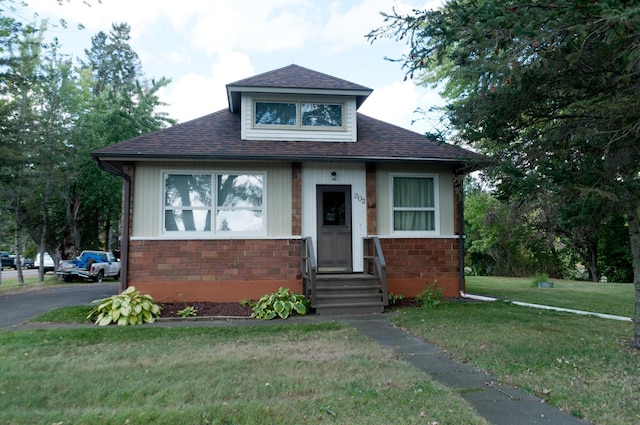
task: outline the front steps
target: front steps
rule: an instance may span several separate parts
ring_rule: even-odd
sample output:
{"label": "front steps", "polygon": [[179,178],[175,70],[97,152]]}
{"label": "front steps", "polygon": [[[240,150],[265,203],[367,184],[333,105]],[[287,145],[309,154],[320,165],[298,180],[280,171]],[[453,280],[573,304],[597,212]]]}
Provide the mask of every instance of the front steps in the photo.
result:
{"label": "front steps", "polygon": [[324,315],[365,314],[382,313],[385,307],[384,302],[383,289],[379,279],[372,275],[359,273],[353,274],[316,274],[316,302],[314,306],[316,314]]}

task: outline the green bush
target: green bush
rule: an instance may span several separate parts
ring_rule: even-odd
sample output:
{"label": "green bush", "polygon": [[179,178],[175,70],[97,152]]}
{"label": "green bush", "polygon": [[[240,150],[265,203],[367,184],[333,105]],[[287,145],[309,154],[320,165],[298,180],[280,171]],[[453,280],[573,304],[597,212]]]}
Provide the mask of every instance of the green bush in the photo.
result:
{"label": "green bush", "polygon": [[306,314],[310,307],[310,303],[306,297],[289,290],[289,289],[281,287],[277,292],[262,296],[256,303],[251,305],[253,312],[251,317],[266,320],[270,320],[278,316],[284,320],[294,312],[302,315]]}
{"label": "green bush", "polygon": [[193,317],[197,316],[197,309],[193,306],[185,306],[185,307],[177,312],[180,317],[183,318]]}
{"label": "green bush", "polygon": [[389,304],[394,305],[398,303],[400,301],[404,300],[405,297],[401,294],[388,293]]}
{"label": "green bush", "polygon": [[437,279],[431,284],[427,283],[425,289],[419,293],[416,297],[417,302],[424,308],[433,308],[437,307],[440,303],[442,298],[442,289],[437,286]]}
{"label": "green bush", "polygon": [[160,316],[161,307],[154,303],[150,295],[144,295],[137,291],[135,287],[131,286],[119,295],[115,295],[101,300],[97,300],[92,303],[99,304],[89,312],[87,319],[91,319],[95,317],[95,323],[100,326],[105,326],[114,323],[121,325],[132,325],[146,323],[153,323],[156,317]]}

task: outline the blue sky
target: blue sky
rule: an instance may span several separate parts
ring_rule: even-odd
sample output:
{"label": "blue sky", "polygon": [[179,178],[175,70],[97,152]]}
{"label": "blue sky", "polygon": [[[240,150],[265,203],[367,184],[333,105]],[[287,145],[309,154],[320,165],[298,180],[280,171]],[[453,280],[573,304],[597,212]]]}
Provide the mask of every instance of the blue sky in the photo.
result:
{"label": "blue sky", "polygon": [[[68,29],[51,29],[50,34],[59,38],[63,52],[82,58],[92,36],[101,30],[107,32],[113,23],[127,22],[131,27],[131,45],[140,57],[145,75],[149,78],[167,77],[173,81],[160,95],[172,117],[182,122],[225,108],[227,104],[225,84],[294,63],[372,88],[374,92],[362,106],[360,112],[418,132],[428,131],[434,127],[434,120],[422,120],[412,125],[412,121],[422,116],[413,112],[419,107],[424,109],[444,103],[434,91],[415,86],[411,81],[403,82],[404,74],[399,64],[386,61],[384,57],[399,57],[406,46],[391,40],[379,41],[371,45],[363,35],[383,24],[379,11],[391,12],[392,8],[409,13],[414,8],[422,9],[438,7],[440,0],[202,0],[103,0],[88,7],[78,0],[58,5],[56,0],[27,0],[29,7],[17,12],[26,18],[36,11],[40,18],[49,18],[53,24],[63,17],[68,23]],[[83,31],[75,29],[79,21],[86,27]]]}

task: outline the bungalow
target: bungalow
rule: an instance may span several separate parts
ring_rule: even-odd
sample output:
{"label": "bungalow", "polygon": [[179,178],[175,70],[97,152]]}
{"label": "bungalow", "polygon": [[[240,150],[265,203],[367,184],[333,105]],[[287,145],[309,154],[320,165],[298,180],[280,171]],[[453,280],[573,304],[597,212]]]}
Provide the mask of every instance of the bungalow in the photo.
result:
{"label": "bungalow", "polygon": [[283,286],[309,296],[318,313],[362,312],[382,311],[390,293],[414,296],[435,281],[446,296],[456,296],[464,289],[461,199],[462,176],[481,156],[459,147],[430,140],[424,136],[356,112],[371,93],[372,89],[295,65],[291,65],[226,85],[229,108],[175,126],[140,136],[91,152],[101,169],[123,177],[123,226],[121,290],[132,285],[161,301],[201,301],[234,302],[247,298],[256,299]]}

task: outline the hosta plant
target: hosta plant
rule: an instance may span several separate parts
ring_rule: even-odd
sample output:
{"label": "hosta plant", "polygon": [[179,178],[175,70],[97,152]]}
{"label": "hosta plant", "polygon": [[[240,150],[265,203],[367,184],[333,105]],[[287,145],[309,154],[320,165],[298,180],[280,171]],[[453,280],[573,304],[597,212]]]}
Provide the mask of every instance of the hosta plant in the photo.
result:
{"label": "hosta plant", "polygon": [[310,307],[309,300],[304,296],[296,293],[286,288],[281,288],[276,292],[262,296],[256,303],[252,305],[252,317],[264,320],[269,320],[278,316],[284,320],[294,312],[302,315],[306,314]]}
{"label": "hosta plant", "polygon": [[132,325],[146,323],[153,323],[160,314],[161,307],[154,303],[150,295],[143,294],[132,285],[120,294],[103,299],[93,301],[96,306],[88,314],[87,319],[91,319],[95,318],[95,323],[100,326],[104,326],[114,323],[120,325]]}

